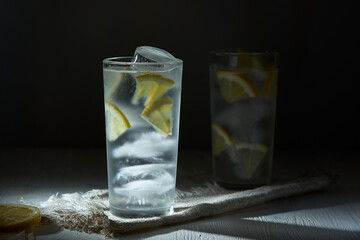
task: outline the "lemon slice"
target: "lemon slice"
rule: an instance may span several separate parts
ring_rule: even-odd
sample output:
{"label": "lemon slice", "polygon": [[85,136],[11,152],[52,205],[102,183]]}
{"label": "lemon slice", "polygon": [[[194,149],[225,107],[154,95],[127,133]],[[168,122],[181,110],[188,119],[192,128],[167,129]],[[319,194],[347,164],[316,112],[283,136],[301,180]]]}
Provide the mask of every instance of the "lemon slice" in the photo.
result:
{"label": "lemon slice", "polygon": [[173,100],[169,97],[165,97],[156,100],[146,107],[141,114],[141,117],[148,122],[157,130],[161,133],[166,136],[172,133],[172,112]]}
{"label": "lemon slice", "polygon": [[215,156],[219,154],[224,150],[229,147],[232,143],[232,140],[228,133],[220,126],[214,123],[211,124],[212,132],[212,151],[214,155]]}
{"label": "lemon slice", "polygon": [[274,68],[268,70],[268,73],[263,85],[262,89],[261,96],[265,98],[271,98],[275,99],[276,98],[277,90],[277,84],[278,74],[278,70]]}
{"label": "lemon slice", "polygon": [[32,226],[33,225],[39,223],[41,220],[40,210],[36,207],[31,206],[27,205],[15,204],[0,204],[0,231],[9,232],[20,231]]}
{"label": "lemon slice", "polygon": [[122,112],[115,106],[107,101],[105,101],[105,106],[106,126],[106,134],[109,141],[114,141],[121,135],[129,128],[131,127],[131,126],[128,120]]}
{"label": "lemon slice", "polygon": [[243,142],[239,142],[235,144],[235,146],[239,155],[239,159],[242,165],[244,170],[249,178],[253,175],[256,169],[260,163],[262,161],[268,150],[268,146],[258,143]]}
{"label": "lemon slice", "polygon": [[115,96],[116,92],[119,88],[120,84],[123,82],[125,74],[122,72],[110,70],[105,70],[104,73],[104,95],[106,100],[108,100]]}
{"label": "lemon slice", "polygon": [[241,74],[242,73],[226,70],[220,70],[216,72],[216,73],[220,87],[221,92],[227,102],[233,102],[237,100],[245,98],[254,97],[258,95],[258,91],[256,87],[252,83],[252,82]]}
{"label": "lemon slice", "polygon": [[160,75],[148,74],[144,74],[146,75],[141,75],[136,77],[137,86],[132,101],[133,104],[138,104],[141,99],[145,99],[144,104],[144,106],[147,106],[161,97],[174,85],[174,81],[171,80]]}

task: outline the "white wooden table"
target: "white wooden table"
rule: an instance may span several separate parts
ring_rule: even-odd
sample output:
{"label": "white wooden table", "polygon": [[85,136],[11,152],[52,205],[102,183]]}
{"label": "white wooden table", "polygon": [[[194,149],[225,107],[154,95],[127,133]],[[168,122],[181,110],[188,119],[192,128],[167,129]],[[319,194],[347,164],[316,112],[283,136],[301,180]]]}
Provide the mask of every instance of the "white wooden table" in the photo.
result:
{"label": "white wooden table", "polygon": [[[274,165],[274,179],[285,179],[295,177],[301,174],[320,170],[340,174],[338,182],[323,190],[298,196],[280,199],[257,206],[217,216],[205,218],[191,222],[122,235],[119,239],[360,239],[360,176],[359,172],[360,154],[356,153],[280,153],[275,156]],[[37,202],[46,200],[51,195],[57,193],[67,193],[107,188],[105,150],[99,149],[0,149],[1,172],[0,177],[0,203],[20,203],[22,198],[27,201]],[[26,235],[25,232],[13,234],[0,233],[0,239],[35,239],[39,240],[58,239],[105,239],[100,235],[75,232],[53,226],[46,226]],[[179,159],[179,177],[183,169],[190,169],[199,172],[199,176],[209,169],[211,165],[210,153],[203,151],[181,151]]]}

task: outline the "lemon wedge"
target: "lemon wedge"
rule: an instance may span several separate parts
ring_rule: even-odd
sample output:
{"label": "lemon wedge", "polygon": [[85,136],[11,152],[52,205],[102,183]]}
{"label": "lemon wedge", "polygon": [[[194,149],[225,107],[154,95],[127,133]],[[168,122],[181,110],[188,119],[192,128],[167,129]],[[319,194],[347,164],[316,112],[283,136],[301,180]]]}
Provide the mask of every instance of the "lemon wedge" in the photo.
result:
{"label": "lemon wedge", "polygon": [[106,134],[109,141],[114,141],[121,135],[129,128],[131,127],[131,126],[128,120],[122,112],[115,106],[107,101],[105,101],[105,108],[106,128]]}
{"label": "lemon wedge", "polygon": [[119,88],[120,84],[123,82],[125,74],[122,72],[110,70],[106,70],[105,72],[104,70],[104,95],[106,100],[108,100],[115,96],[116,92]]}
{"label": "lemon wedge", "polygon": [[254,55],[248,53],[244,50],[239,48],[237,51],[238,55],[237,57],[238,63],[238,68],[248,68],[263,69],[263,65],[259,60],[254,57]]}
{"label": "lemon wedge", "polygon": [[243,142],[239,142],[235,144],[235,148],[237,149],[239,155],[239,159],[242,165],[244,170],[249,178],[253,175],[256,169],[260,163],[264,158],[268,150],[268,146],[258,143]]}
{"label": "lemon wedge", "polygon": [[40,210],[36,207],[27,205],[15,204],[0,204],[0,231],[9,232],[20,231],[32,226],[40,222],[41,220]]}
{"label": "lemon wedge", "polygon": [[232,140],[228,133],[219,125],[218,125],[214,123],[211,124],[212,132],[212,151],[214,155],[215,156],[219,154],[224,150],[229,147],[232,143]]}
{"label": "lemon wedge", "polygon": [[142,118],[148,122],[157,130],[161,133],[166,136],[172,133],[172,112],[173,100],[169,97],[165,97],[163,98],[157,99],[157,100],[151,103],[142,111],[141,116]]}
{"label": "lemon wedge", "polygon": [[255,85],[253,85],[251,81],[241,74],[241,73],[228,70],[220,70],[216,72],[216,73],[220,87],[221,92],[227,102],[233,102],[237,100],[245,98],[254,97],[258,95],[258,91]]}
{"label": "lemon wedge", "polygon": [[144,99],[144,106],[147,106],[161,97],[174,85],[174,81],[171,80],[160,75],[152,74],[144,74],[146,75],[141,75],[136,77],[136,80],[137,84],[136,88],[132,101],[133,104],[139,104],[140,99]]}
{"label": "lemon wedge", "polygon": [[277,90],[278,69],[270,67],[269,68],[267,72],[267,76],[264,82],[262,89],[261,96],[265,98],[271,98],[275,99],[276,98]]}

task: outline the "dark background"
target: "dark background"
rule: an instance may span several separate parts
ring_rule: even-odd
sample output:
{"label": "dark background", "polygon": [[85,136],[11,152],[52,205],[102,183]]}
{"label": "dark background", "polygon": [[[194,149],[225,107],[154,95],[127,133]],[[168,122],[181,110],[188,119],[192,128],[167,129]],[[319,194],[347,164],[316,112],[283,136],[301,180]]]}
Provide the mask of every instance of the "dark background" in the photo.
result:
{"label": "dark background", "polygon": [[251,51],[271,50],[280,52],[280,67],[275,144],[276,150],[294,150],[298,151],[313,150],[356,150],[360,147],[359,128],[359,15],[355,1],[291,1],[283,0],[267,1],[263,0],[213,1],[172,1],[168,0],[154,1],[70,1],[0,0],[0,50],[1,55],[0,76],[0,147],[67,147],[72,148],[105,147],[102,74],[102,59],[113,56],[131,55],[137,46],[148,45],[163,48],[184,61],[180,140],[180,149],[210,149],[209,93],[207,55],[213,49],[234,49],[241,47]]}

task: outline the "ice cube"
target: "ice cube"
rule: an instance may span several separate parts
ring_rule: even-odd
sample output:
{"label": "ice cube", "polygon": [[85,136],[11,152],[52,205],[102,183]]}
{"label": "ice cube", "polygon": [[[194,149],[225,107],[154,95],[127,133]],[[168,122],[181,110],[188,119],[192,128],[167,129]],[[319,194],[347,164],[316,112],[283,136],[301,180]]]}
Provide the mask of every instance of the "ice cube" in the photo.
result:
{"label": "ice cube", "polygon": [[229,105],[223,106],[222,110],[218,110],[217,114],[213,116],[213,121],[223,127],[231,136],[233,141],[241,141],[260,142],[264,142],[266,138],[268,130],[269,123],[271,120],[272,107],[271,102],[266,101],[262,98],[250,98],[239,101]]}
{"label": "ice cube", "polygon": [[176,60],[176,58],[172,55],[164,50],[155,47],[147,46],[141,46],[136,48],[132,61],[135,62],[166,62]]}
{"label": "ice cube", "polygon": [[176,142],[175,139],[170,139],[165,137],[161,134],[157,132],[146,132],[139,135],[137,139],[132,142],[127,142],[117,148],[114,149],[112,153],[114,158],[126,157],[139,158],[153,158],[161,156],[167,151],[172,148],[176,146]]}
{"label": "ice cube", "polygon": [[252,82],[258,89],[262,89],[264,82],[268,76],[268,71],[263,70],[265,69],[251,68],[239,68],[238,71],[242,73],[243,77],[244,76]]}
{"label": "ice cube", "polygon": [[115,187],[114,190],[115,194],[120,195],[125,195],[131,197],[141,198],[147,195],[159,195],[164,194],[168,192],[173,189],[174,184],[159,185],[157,181],[149,180],[138,180],[140,181],[135,181],[127,184],[122,187]]}
{"label": "ice cube", "polygon": [[121,186],[114,191],[118,194],[123,194],[125,192],[132,195],[143,194],[155,192],[159,194],[165,193],[173,188],[175,180],[174,178],[166,169],[172,166],[169,164],[147,164],[145,165],[139,165],[135,166],[125,167],[121,169],[116,176],[116,180]]}
{"label": "ice cube", "polygon": [[[135,64],[130,66],[130,69],[136,71],[141,72],[158,71],[162,71],[172,67],[172,65],[170,64],[164,64],[167,62],[174,62],[178,60],[172,55],[164,50],[157,48],[149,46],[142,46],[136,48],[132,61],[140,64]],[[141,64],[143,63],[155,63],[153,64]]]}
{"label": "ice cube", "polygon": [[166,168],[170,168],[172,166],[169,164],[145,164],[143,165],[139,165],[124,167],[120,169],[116,177],[118,181],[119,180],[124,177],[124,181],[127,182],[131,179],[138,179],[145,178],[147,175],[147,178],[155,178],[164,174],[165,173],[167,173]]}
{"label": "ice cube", "polygon": [[248,99],[244,99],[246,100],[236,102],[228,105],[224,105],[221,110],[218,110],[217,114],[213,117],[214,119],[213,121],[223,127],[230,135],[233,139],[233,141],[247,141],[246,134],[252,122],[251,107]]}

